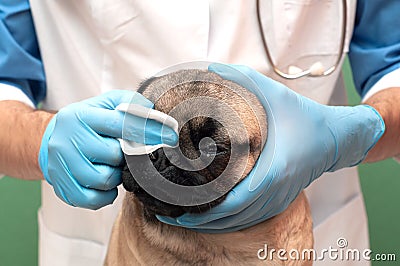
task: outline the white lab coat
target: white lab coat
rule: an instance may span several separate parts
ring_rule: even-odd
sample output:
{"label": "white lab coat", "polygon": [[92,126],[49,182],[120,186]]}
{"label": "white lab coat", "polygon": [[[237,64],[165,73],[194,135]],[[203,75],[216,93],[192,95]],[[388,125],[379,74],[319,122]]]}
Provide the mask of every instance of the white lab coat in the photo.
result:
{"label": "white lab coat", "polygon": [[[346,99],[340,69],[327,77],[311,78],[289,81],[275,75],[265,57],[257,24],[255,1],[180,0],[78,0],[56,1],[52,0],[31,0],[32,11],[46,73],[48,90],[44,108],[59,109],[68,104],[114,89],[136,89],[140,81],[171,65],[191,60],[205,60],[248,65],[285,84],[296,91],[321,103],[328,104],[346,104]],[[263,3],[263,22],[271,52],[277,65],[284,68],[294,60],[300,64],[310,65],[317,60],[336,58],[340,39],[341,8],[336,6],[342,1],[268,0]],[[101,265],[105,255],[112,225],[120,207],[124,191],[120,188],[120,194],[115,203],[96,212],[68,206],[58,199],[49,185],[43,181],[42,190],[42,206],[39,212],[40,265]],[[350,168],[323,175],[306,190],[311,204],[314,223],[315,246],[317,250],[336,246],[337,238],[342,237],[347,239],[349,247],[363,249],[368,247],[367,221],[356,168]],[[355,11],[355,0],[348,2],[346,45],[347,52],[352,31]],[[329,265],[329,259],[319,264]]]}

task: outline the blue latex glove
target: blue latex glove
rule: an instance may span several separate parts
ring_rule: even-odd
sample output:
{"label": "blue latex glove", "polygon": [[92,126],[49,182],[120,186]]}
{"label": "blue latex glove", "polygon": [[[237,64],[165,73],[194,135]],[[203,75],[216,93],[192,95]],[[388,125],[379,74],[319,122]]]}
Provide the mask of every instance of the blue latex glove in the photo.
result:
{"label": "blue latex glove", "polygon": [[369,106],[363,105],[352,107],[328,106],[320,104],[298,94],[279,83],[247,67],[213,64],[208,68],[224,78],[235,82],[248,89],[256,85],[259,89],[258,96],[267,112],[268,118],[268,140],[255,166],[249,175],[229,192],[226,199],[219,205],[202,214],[185,214],[175,219],[168,217],[158,217],[159,220],[169,224],[191,228],[198,231],[210,233],[218,233],[235,231],[249,227],[272,217],[284,211],[303,189],[325,172],[356,165],[360,163],[382,135],[385,129],[383,120],[376,110]]}
{"label": "blue latex glove", "polygon": [[122,130],[124,125],[124,138],[133,141],[150,145],[159,144],[163,141],[167,144],[174,145],[178,138],[173,130],[153,120],[148,120],[128,114],[114,109],[121,103],[135,103],[152,109],[154,104],[138,93],[119,90],[113,90],[102,95],[69,105],[59,111],[52,119],[47,127],[43,137],[39,154],[39,165],[47,182],[52,185],[57,196],[70,205],[91,209],[97,209],[112,203],[117,195],[117,187],[121,182],[121,167],[123,163],[123,154],[119,142],[116,138],[122,138]]}

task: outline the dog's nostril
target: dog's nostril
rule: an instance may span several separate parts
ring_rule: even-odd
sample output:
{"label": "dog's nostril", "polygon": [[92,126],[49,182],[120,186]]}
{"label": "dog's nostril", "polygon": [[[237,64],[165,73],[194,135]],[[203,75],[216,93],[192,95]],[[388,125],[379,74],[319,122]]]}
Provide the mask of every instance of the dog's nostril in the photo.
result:
{"label": "dog's nostril", "polygon": [[157,161],[158,157],[158,153],[156,152],[152,152],[154,153],[150,153],[149,156],[150,160],[153,161]]}

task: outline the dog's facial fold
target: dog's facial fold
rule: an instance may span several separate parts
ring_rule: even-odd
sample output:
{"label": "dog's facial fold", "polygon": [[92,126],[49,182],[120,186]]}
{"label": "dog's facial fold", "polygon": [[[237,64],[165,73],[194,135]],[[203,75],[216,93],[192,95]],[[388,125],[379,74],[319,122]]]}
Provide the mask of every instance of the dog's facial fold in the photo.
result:
{"label": "dog's facial fold", "polygon": [[[164,178],[174,183],[185,186],[197,186],[205,184],[219,177],[224,171],[228,171],[229,176],[241,175],[242,178],[251,170],[263,146],[262,131],[266,132],[266,122],[259,124],[259,117],[265,118],[265,114],[260,104],[253,94],[233,83],[223,84],[227,82],[212,73],[193,70],[175,72],[162,77],[149,79],[142,84],[140,91],[146,97],[155,102],[155,109],[168,113],[176,106],[188,99],[201,96],[212,97],[230,106],[239,112],[239,116],[244,123],[248,134],[248,141],[243,142],[243,138],[233,130],[235,134],[229,134],[229,130],[221,123],[214,118],[201,115],[193,116],[194,109],[202,110],[203,106],[188,106],[185,110],[190,110],[192,117],[187,119],[185,112],[178,112],[174,117],[181,126],[179,134],[179,146],[173,149],[178,149],[187,159],[194,160],[201,158],[213,158],[211,163],[199,170],[191,171],[180,168],[172,163],[162,148],[148,155],[153,165]],[[123,184],[127,191],[133,192],[143,205],[146,217],[153,219],[155,214],[173,217],[179,216],[187,212],[194,213],[203,212],[223,201],[225,195],[209,203],[196,206],[179,206],[166,203],[148,194],[134,179],[126,166],[123,172]],[[167,86],[171,80],[180,78],[184,75],[210,75],[214,82],[210,83],[197,81],[180,85],[160,95],[158,91],[160,87]],[[230,120],[232,114],[223,112],[216,106],[211,106],[209,111],[224,117],[231,121],[230,130],[235,129],[235,126],[239,127],[234,120]],[[235,169],[228,169],[227,166],[230,160],[234,163],[243,160],[247,160],[247,168],[240,172]],[[232,156],[232,145],[236,145],[240,148],[241,144],[249,146],[249,154]],[[245,95],[247,101],[237,95],[237,91]],[[206,138],[212,139],[214,143],[201,142]],[[236,87],[234,91],[227,90],[227,85]],[[158,94],[158,98],[153,97]]]}

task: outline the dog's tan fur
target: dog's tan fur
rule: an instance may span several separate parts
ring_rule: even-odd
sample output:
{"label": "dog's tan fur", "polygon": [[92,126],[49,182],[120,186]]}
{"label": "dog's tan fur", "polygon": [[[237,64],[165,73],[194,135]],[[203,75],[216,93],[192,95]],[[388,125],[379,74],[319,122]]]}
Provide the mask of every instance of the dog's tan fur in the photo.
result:
{"label": "dog's tan fur", "polygon": [[221,234],[209,234],[197,233],[189,230],[160,223],[150,225],[143,217],[142,205],[136,200],[132,194],[127,194],[122,211],[117,218],[109,246],[108,254],[106,260],[106,265],[312,265],[311,261],[279,261],[275,252],[273,261],[267,260],[259,260],[257,254],[258,250],[263,248],[266,243],[269,249],[284,249],[288,251],[295,249],[301,253],[303,249],[311,249],[313,244],[312,225],[309,206],[305,196],[302,192],[293,203],[282,213],[271,219],[247,229],[231,233]]}
{"label": "dog's tan fur", "polygon": [[[156,221],[150,222],[144,214],[144,205],[131,193],[127,193],[121,212],[115,222],[105,263],[107,265],[311,265],[312,261],[294,260],[279,260],[277,254],[265,261],[258,259],[257,251],[267,245],[269,250],[273,249],[277,250],[284,249],[288,252],[294,248],[301,253],[303,249],[309,249],[313,247],[312,224],[310,209],[304,193],[300,194],[284,212],[266,221],[246,229],[231,233],[217,234],[209,234],[199,233],[186,229],[172,226]],[[252,94],[240,87],[227,81],[222,81],[215,74],[211,74],[211,79],[234,89],[241,97],[225,91],[222,87],[212,85],[210,90],[198,90],[187,94],[185,85],[179,86],[166,92],[162,91],[162,86],[169,82],[169,80],[147,84],[147,89],[142,93],[156,103],[155,108],[167,113],[183,98],[211,95],[228,104],[238,113],[258,150],[254,148],[246,158],[247,162],[246,168],[242,174],[242,179],[252,169],[263,145],[262,135],[266,132],[266,125],[256,121],[265,121],[265,115],[260,104]],[[187,138],[183,128],[180,134],[180,138]],[[183,77],[180,73],[177,77]],[[249,104],[253,107],[249,109]],[[178,121],[180,117],[175,117]]]}

